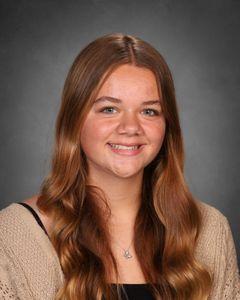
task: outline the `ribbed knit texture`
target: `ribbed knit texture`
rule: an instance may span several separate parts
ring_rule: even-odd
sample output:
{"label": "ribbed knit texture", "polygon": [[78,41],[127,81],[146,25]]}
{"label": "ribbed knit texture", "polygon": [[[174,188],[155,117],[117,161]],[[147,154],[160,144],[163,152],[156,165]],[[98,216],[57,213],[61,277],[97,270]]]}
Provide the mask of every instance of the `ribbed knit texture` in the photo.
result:
{"label": "ribbed knit texture", "polygon": [[[32,214],[24,207],[16,203],[13,203],[0,211],[0,300],[7,300],[12,299],[17,300],[54,300],[57,291],[63,283],[64,278],[57,254],[46,234],[36,221]],[[195,253],[197,259],[207,266],[212,274],[214,274],[214,283],[209,300],[240,300],[240,277],[237,262],[236,250],[230,226],[226,217],[218,210],[212,206],[201,201],[197,201],[203,215],[203,227],[197,245]]]}

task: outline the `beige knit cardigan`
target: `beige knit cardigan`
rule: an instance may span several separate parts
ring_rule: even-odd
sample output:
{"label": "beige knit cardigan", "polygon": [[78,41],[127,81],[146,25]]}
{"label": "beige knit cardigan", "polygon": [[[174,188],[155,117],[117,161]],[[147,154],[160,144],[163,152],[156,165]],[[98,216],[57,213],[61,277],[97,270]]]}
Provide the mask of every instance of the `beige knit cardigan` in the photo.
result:
{"label": "beige knit cardigan", "polygon": [[[39,300],[43,300],[54,299],[54,295],[63,283],[64,278],[57,254],[48,237],[36,221],[31,212],[21,205],[13,203],[8,206],[0,210],[0,299]],[[235,246],[229,223],[226,217],[218,210],[210,205],[198,200],[198,203],[203,216],[203,227],[197,245],[195,252],[196,257],[214,274],[214,283],[209,300],[235,300],[240,299],[240,279]]]}

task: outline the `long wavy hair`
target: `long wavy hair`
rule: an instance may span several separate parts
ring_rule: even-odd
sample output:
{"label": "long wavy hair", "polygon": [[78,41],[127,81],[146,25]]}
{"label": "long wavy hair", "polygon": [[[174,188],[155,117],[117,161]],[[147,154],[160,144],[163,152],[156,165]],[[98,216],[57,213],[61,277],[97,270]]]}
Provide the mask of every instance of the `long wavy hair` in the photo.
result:
{"label": "long wavy hair", "polygon": [[[54,225],[50,234],[50,239],[57,253],[64,276],[64,282],[56,295],[56,300],[77,300],[102,299],[111,300],[122,299],[123,286],[119,281],[119,275],[116,261],[111,249],[106,214],[102,214],[97,203],[103,202],[109,213],[110,209],[103,190],[93,185],[88,184],[88,167],[86,157],[80,146],[82,126],[99,90],[112,71],[121,65],[128,64],[151,70],[155,75],[158,87],[162,93],[162,108],[166,123],[166,129],[162,147],[155,158],[144,170],[141,192],[141,204],[135,221],[134,232],[134,247],[144,276],[155,299],[203,300],[208,298],[212,284],[212,276],[208,269],[195,259],[194,252],[202,223],[201,212],[196,200],[191,194],[184,179],[184,155],[183,142],[175,96],[174,84],[170,70],[162,55],[148,43],[136,37],[119,33],[113,33],[98,38],[89,44],[78,54],[69,71],[63,89],[61,105],[56,121],[55,138],[50,171],[41,184],[37,205],[39,209],[49,217]],[[116,277],[116,290],[108,281],[110,274]]]}

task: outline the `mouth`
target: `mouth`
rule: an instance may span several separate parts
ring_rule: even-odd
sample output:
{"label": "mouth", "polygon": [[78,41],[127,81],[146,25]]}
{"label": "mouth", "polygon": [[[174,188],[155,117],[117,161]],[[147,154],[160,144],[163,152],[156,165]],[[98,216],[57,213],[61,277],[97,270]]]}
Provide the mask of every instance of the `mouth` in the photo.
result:
{"label": "mouth", "polygon": [[[140,155],[140,153],[142,153],[144,146],[144,144],[135,145],[128,147],[122,145],[118,145],[110,143],[107,143],[108,146],[111,151],[117,155],[123,156],[134,157]],[[121,147],[122,146],[124,147]]]}
{"label": "mouth", "polygon": [[138,149],[144,145],[142,144],[119,144],[107,143],[110,147],[111,145],[111,148],[117,149],[134,150]]}

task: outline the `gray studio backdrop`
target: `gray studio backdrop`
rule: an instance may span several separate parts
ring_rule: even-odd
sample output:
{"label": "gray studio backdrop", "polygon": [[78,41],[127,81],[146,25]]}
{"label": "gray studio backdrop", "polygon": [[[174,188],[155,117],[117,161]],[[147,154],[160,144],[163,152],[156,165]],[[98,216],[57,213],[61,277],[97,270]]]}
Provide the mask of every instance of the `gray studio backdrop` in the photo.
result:
{"label": "gray studio backdrop", "polygon": [[0,162],[0,209],[13,202],[18,202],[37,193],[40,185],[49,168],[50,156],[53,144],[55,119],[58,111],[63,84],[71,63],[82,47],[97,37],[112,32],[121,32],[138,36],[154,45],[164,56],[170,67],[174,78],[186,153],[185,175],[191,191],[196,197],[220,210],[229,219],[240,262],[240,208],[239,204],[240,186],[240,161],[239,156],[240,148],[239,125],[240,113],[239,86],[240,72],[239,63],[240,43],[239,39],[240,17],[240,1],[209,1],[146,0],[117,1],[111,0],[65,1],[50,0],[46,1],[27,0],[7,1],[0,0],[0,62],[1,100],[0,121],[1,127]]}

